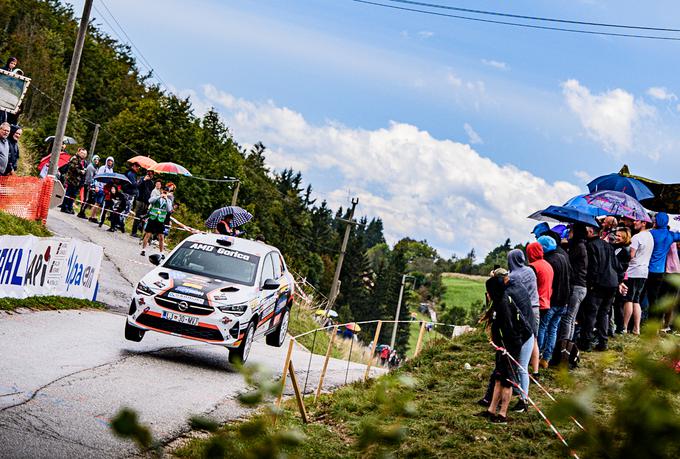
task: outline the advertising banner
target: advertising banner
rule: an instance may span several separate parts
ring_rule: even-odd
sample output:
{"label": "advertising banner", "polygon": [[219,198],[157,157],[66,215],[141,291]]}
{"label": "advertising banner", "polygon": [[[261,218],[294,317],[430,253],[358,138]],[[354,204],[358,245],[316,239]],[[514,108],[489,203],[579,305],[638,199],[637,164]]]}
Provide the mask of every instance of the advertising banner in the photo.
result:
{"label": "advertising banner", "polygon": [[103,251],[98,245],[74,239],[58,238],[42,238],[31,236],[0,236],[0,297],[23,298],[34,296],[54,295],[92,300],[95,299],[97,284]]}

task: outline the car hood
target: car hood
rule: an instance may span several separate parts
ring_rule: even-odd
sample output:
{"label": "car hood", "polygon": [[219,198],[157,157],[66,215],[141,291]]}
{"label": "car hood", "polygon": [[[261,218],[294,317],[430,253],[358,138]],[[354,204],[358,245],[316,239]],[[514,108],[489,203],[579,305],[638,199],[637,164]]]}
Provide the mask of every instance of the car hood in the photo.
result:
{"label": "car hood", "polygon": [[161,297],[207,305],[228,304],[235,304],[245,302],[257,296],[258,290],[254,287],[184,272],[171,270],[159,266],[145,275],[142,281],[160,297]]}

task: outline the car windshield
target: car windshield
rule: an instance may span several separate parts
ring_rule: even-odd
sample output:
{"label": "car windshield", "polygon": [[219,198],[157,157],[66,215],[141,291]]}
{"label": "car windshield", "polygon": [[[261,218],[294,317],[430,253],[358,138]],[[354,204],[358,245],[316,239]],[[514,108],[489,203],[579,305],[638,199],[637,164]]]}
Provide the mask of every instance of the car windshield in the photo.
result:
{"label": "car windshield", "polygon": [[193,242],[184,242],[173,254],[163,266],[166,268],[251,286],[254,285],[259,260],[258,256],[241,252],[225,247]]}

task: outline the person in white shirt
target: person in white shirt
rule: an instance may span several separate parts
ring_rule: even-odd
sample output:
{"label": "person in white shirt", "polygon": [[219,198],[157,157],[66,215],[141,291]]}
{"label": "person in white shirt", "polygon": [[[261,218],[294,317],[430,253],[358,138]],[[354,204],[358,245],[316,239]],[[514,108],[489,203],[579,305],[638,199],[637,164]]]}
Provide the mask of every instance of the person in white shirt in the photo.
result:
{"label": "person in white shirt", "polygon": [[627,330],[630,319],[633,318],[633,334],[640,334],[641,311],[640,300],[648,276],[649,268],[649,264],[654,246],[654,241],[652,236],[648,230],[646,223],[642,221],[634,221],[634,229],[639,232],[632,237],[630,247],[630,253],[631,259],[626,273],[627,277],[625,281],[629,291],[625,294],[623,329],[625,334]]}

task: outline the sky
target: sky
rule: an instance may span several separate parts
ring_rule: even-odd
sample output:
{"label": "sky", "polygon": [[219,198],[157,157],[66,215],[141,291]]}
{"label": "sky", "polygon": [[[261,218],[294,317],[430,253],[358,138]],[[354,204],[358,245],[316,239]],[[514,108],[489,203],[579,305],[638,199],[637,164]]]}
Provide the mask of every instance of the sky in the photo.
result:
{"label": "sky", "polygon": [[[464,255],[472,248],[482,255],[509,237],[514,243],[528,241],[534,222],[525,216],[588,190],[585,185],[593,177],[618,171],[625,162],[633,173],[668,182],[680,182],[680,102],[676,63],[680,42],[589,35],[511,27],[387,9],[348,0],[299,0],[288,2],[269,0],[162,0],[94,0],[93,21],[114,37],[128,41],[105,10],[105,4],[134,43],[133,55],[143,55],[169,90],[192,100],[198,116],[213,106],[221,115],[237,142],[247,146],[261,140],[268,148],[267,163],[274,171],[289,167],[301,171],[319,199],[326,199],[332,207],[347,206],[350,197],[359,197],[358,214],[382,218],[388,243],[406,236],[427,241],[444,256]],[[680,3],[663,0],[653,2],[582,0],[529,1],[439,0],[433,3],[535,16],[656,27],[675,27],[671,18],[680,17]],[[77,12],[82,10],[82,0],[71,2]]]}

